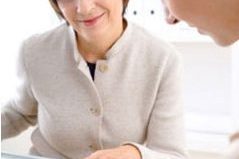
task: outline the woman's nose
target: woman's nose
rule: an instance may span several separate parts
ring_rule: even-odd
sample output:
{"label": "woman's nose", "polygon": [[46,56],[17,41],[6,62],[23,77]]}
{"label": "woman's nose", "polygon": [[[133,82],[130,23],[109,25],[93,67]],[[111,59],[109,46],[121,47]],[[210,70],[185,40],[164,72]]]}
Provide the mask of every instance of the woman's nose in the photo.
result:
{"label": "woman's nose", "polygon": [[87,15],[91,12],[94,7],[94,3],[93,0],[76,0],[76,2],[77,12],[83,15]]}
{"label": "woman's nose", "polygon": [[179,22],[179,20],[174,16],[170,13],[166,16],[166,19],[167,23],[171,24],[175,24]]}
{"label": "woman's nose", "polygon": [[163,3],[164,11],[167,23],[171,24],[175,24],[179,22],[179,20],[171,13],[170,12],[166,5],[165,5],[164,1],[162,1]]}

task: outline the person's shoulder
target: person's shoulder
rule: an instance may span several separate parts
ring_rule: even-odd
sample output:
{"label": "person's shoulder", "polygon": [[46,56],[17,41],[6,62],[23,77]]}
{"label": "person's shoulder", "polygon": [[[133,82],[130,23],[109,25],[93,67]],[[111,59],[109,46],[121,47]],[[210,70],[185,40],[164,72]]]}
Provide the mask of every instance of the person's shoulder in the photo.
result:
{"label": "person's shoulder", "polygon": [[157,57],[162,59],[162,57],[176,56],[180,56],[178,52],[174,46],[169,42],[161,38],[160,37],[159,35],[155,35],[144,28],[143,27],[133,23],[129,24],[131,25],[133,32],[132,34],[134,39],[135,39],[134,42],[136,42],[138,46],[142,48],[142,50],[146,50],[145,53],[146,54],[153,57],[157,58]]}
{"label": "person's shoulder", "polygon": [[29,37],[23,41],[20,47],[19,52],[19,56],[23,56],[26,62],[27,61],[35,61],[36,59],[40,59],[44,57],[50,56],[50,55],[54,56],[55,55],[54,53],[57,48],[65,47],[60,44],[60,43],[65,40],[65,39],[69,33],[69,26],[66,24],[62,24],[52,29],[45,32],[39,34],[35,34]]}
{"label": "person's shoulder", "polygon": [[48,45],[54,43],[58,40],[58,41],[62,39],[64,36],[64,34],[68,34],[69,27],[66,23],[62,23],[55,27],[42,33],[35,34],[31,36],[26,39],[25,39],[23,43],[29,46],[44,45]]}

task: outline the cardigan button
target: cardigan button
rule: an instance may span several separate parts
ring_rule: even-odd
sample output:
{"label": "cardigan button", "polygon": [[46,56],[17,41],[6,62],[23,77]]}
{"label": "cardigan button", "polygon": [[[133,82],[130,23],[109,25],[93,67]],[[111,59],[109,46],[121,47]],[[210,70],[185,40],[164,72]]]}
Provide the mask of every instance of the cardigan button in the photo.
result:
{"label": "cardigan button", "polygon": [[105,64],[100,64],[99,67],[100,72],[104,73],[105,72],[108,70],[108,66]]}
{"label": "cardigan button", "polygon": [[100,109],[98,108],[90,108],[91,113],[96,116],[99,116],[100,114]]}
{"label": "cardigan button", "polygon": [[92,145],[89,145],[89,148],[92,149],[90,150],[94,152],[98,150],[96,146]]}

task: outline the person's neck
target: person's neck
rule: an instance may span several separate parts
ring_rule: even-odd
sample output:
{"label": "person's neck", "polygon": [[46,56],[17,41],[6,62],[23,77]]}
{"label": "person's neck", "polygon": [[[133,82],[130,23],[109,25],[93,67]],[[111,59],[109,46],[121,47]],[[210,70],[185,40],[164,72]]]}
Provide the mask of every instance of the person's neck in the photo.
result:
{"label": "person's neck", "polygon": [[107,52],[119,38],[121,35],[124,29],[124,25],[123,23],[120,25],[116,25],[116,28],[112,29],[112,31],[107,31],[99,36],[92,39],[85,39],[81,37],[78,34],[77,39],[77,43],[80,54],[82,55],[85,60],[91,63],[97,63],[95,62],[99,59],[105,59],[105,56]]}
{"label": "person's neck", "polygon": [[231,2],[230,11],[231,13],[231,17],[234,17],[230,19],[232,24],[231,25],[231,36],[234,37],[234,38],[237,42],[239,39],[239,0],[233,0],[229,1]]}
{"label": "person's neck", "polygon": [[[239,18],[238,16],[236,20],[236,16],[233,21],[232,19],[230,26],[229,24],[227,30],[224,31],[227,32],[227,37],[224,37],[230,39],[234,42],[238,41],[239,39]],[[239,16],[239,11],[238,14]]]}

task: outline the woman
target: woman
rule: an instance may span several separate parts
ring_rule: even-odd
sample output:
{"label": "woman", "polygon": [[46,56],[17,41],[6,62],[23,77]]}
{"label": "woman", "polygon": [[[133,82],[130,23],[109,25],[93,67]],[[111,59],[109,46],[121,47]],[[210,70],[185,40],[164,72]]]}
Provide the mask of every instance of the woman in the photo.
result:
{"label": "woman", "polygon": [[18,134],[30,125],[37,125],[32,135],[32,143],[31,154],[55,158],[120,159],[156,159],[167,158],[172,159],[185,157],[184,143],[183,112],[181,101],[181,89],[180,85],[181,67],[178,55],[172,47],[160,40],[152,36],[139,27],[127,22],[123,17],[122,13],[127,5],[128,0],[50,0],[54,10],[67,22],[41,35],[33,36],[23,44],[19,57],[18,75],[19,81],[16,97],[8,103],[2,113],[2,138],[8,138]]}

